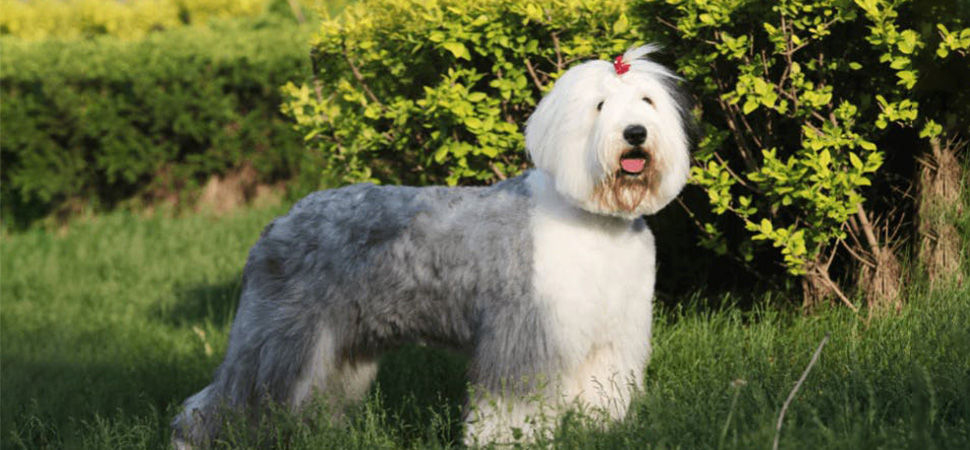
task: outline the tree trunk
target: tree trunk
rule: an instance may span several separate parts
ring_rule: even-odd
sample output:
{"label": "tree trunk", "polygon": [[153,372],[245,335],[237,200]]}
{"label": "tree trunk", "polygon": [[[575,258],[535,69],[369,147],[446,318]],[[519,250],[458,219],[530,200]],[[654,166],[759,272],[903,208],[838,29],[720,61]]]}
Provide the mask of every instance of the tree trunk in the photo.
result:
{"label": "tree trunk", "polygon": [[[870,318],[892,312],[899,312],[902,307],[902,295],[901,288],[903,280],[901,267],[892,245],[887,223],[878,230],[869,217],[863,206],[859,203],[857,210],[858,227],[867,242],[868,250],[858,249],[858,253],[866,255],[867,261],[861,264],[861,272],[858,287],[864,294]],[[878,235],[882,235],[884,243],[879,241]]]}
{"label": "tree trunk", "polygon": [[922,166],[919,181],[919,207],[918,212],[919,260],[928,277],[931,287],[954,282],[962,283],[964,275],[961,271],[963,256],[962,252],[963,244],[955,226],[954,221],[962,211],[963,192],[965,185],[960,162],[956,155],[957,151],[952,143],[942,145],[938,138],[931,141],[931,149],[920,162]]}
{"label": "tree trunk", "polygon": [[865,294],[869,317],[882,316],[892,312],[900,313],[902,306],[902,294],[901,290],[902,278],[901,266],[895,254],[886,245],[874,251],[872,257],[874,261],[873,266],[863,265],[860,280],[860,287]]}
{"label": "tree trunk", "polygon": [[819,310],[822,306],[831,305],[834,294],[833,290],[827,282],[828,278],[827,268],[819,268],[819,261],[811,261],[807,267],[807,272],[802,276],[803,301],[802,308],[807,313],[811,313]]}
{"label": "tree trunk", "polygon": [[802,276],[803,299],[803,311],[811,313],[826,305],[831,305],[835,302],[840,301],[850,308],[855,313],[859,309],[849,300],[838,285],[831,278],[829,274],[829,267],[832,260],[826,261],[820,252],[814,259],[806,264],[806,273]]}

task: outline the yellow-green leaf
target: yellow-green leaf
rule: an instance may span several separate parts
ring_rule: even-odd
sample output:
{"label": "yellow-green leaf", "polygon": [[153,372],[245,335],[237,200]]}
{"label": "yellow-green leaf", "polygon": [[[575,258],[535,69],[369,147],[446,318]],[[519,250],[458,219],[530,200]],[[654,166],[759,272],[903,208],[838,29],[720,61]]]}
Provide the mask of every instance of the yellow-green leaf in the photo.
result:
{"label": "yellow-green leaf", "polygon": [[859,157],[854,153],[853,152],[849,152],[849,157],[851,165],[855,168],[861,171],[863,167],[863,163]]}
{"label": "yellow-green leaf", "polygon": [[827,167],[831,161],[831,155],[830,153],[827,149],[822,151],[819,155],[819,165],[822,167]]}
{"label": "yellow-green leaf", "polygon": [[435,153],[433,157],[434,161],[440,164],[444,162],[447,156],[448,152],[448,146],[441,146]]}
{"label": "yellow-green leaf", "polygon": [[441,45],[447,50],[453,54],[456,58],[470,60],[470,54],[468,50],[464,44],[459,42],[447,42]]}
{"label": "yellow-green leaf", "polygon": [[934,121],[929,119],[926,124],[919,134],[920,138],[935,137],[942,133],[942,126]]}
{"label": "yellow-green leaf", "polygon": [[769,235],[772,233],[773,229],[772,223],[767,219],[766,218],[761,220],[760,225],[760,229],[761,233],[765,235]]}
{"label": "yellow-green leaf", "polygon": [[919,37],[917,33],[913,30],[905,30],[900,35],[900,40],[896,43],[900,51],[905,54],[912,54],[920,43],[918,39]]}
{"label": "yellow-green leaf", "polygon": [[742,108],[743,113],[746,115],[758,108],[758,102],[753,99],[749,97],[745,102]]}
{"label": "yellow-green leaf", "polygon": [[629,20],[625,14],[621,14],[617,21],[613,25],[613,32],[616,34],[623,34],[629,30]]}

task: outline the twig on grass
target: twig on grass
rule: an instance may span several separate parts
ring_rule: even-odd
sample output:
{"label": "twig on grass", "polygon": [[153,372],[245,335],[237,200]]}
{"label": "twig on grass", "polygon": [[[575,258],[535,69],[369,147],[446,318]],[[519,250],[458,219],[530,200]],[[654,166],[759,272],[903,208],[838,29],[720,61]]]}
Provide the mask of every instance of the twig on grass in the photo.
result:
{"label": "twig on grass", "polygon": [[720,436],[717,449],[724,448],[723,444],[728,432],[732,420],[733,414],[736,408],[741,388],[747,384],[745,380],[738,378],[730,383],[730,387],[734,390],[734,393],[726,420]]}
{"label": "twig on grass", "polygon": [[828,341],[830,334],[826,333],[812,357],[808,365],[797,382],[785,401],[780,412],[776,425],[776,432],[772,448],[774,450],[778,449],[781,428],[786,411],[793,400],[798,390],[806,378],[808,374],[818,359],[824,346]]}

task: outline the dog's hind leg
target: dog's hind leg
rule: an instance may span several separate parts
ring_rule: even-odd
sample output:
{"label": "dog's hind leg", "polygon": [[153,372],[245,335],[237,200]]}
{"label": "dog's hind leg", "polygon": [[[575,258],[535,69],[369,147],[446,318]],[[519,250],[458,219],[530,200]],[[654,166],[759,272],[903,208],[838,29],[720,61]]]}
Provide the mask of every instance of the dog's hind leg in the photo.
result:
{"label": "dog's hind leg", "polygon": [[328,384],[328,392],[338,397],[337,400],[346,405],[357,403],[364,399],[377,374],[378,366],[376,358],[358,358],[353,360],[347,359],[341,364]]}
{"label": "dog's hind leg", "polygon": [[[296,412],[316,393],[325,390],[338,373],[336,369],[341,363],[337,355],[335,337],[331,331],[325,327],[319,327],[308,340],[313,340],[313,344],[300,353],[276,358],[269,356],[269,351],[260,365],[258,381],[272,401],[289,406],[290,410]],[[298,343],[290,342],[279,345],[293,345]],[[264,362],[274,360],[268,364]]]}
{"label": "dog's hind leg", "polygon": [[220,432],[225,411],[240,411],[247,415],[259,414],[261,407],[273,404],[283,406],[294,412],[298,410],[315,390],[324,388],[338,363],[335,336],[321,319],[322,311],[307,307],[299,301],[285,298],[269,300],[257,290],[246,287],[231,332],[226,358],[217,371],[213,383],[187,400],[182,411],[173,422],[173,444],[178,448],[185,448],[189,445],[206,445]]}

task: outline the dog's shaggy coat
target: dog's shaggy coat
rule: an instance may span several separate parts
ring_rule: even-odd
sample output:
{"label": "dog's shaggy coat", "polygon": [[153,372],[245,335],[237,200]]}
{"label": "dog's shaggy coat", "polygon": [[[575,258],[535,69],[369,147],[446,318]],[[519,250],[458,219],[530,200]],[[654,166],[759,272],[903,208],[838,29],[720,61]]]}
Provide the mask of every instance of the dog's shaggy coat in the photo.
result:
{"label": "dog's shaggy coat", "polygon": [[511,441],[513,427],[529,433],[544,426],[564,407],[581,405],[619,419],[625,415],[632,394],[639,388],[650,349],[651,316],[655,266],[654,238],[641,216],[656,212],[674,198],[687,180],[688,143],[684,128],[685,116],[671,72],[645,58],[652,48],[643,46],[624,55],[632,70],[622,75],[604,60],[585,63],[567,71],[538,106],[526,127],[526,145],[537,169],[487,188],[351,186],[314,193],[297,203],[288,214],[271,222],[252,249],[244,269],[240,304],[231,332],[227,355],[210,386],[186,400],[184,410],[173,422],[175,446],[204,445],[219,431],[223,408],[251,411],[270,401],[297,409],[312,393],[320,393],[337,403],[358,400],[366,394],[382,352],[406,342],[438,343],[465,351],[471,357],[468,377],[473,388],[466,419],[466,443]]}

